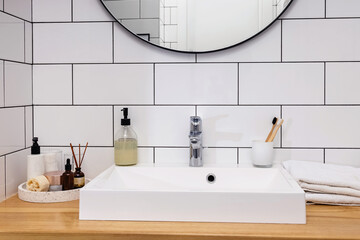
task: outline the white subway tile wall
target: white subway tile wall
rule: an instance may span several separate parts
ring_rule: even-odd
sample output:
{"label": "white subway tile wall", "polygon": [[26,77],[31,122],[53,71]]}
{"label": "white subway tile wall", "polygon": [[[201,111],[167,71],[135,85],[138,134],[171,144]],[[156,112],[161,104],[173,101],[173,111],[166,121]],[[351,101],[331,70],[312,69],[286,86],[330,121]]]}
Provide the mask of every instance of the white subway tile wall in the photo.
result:
{"label": "white subway tile wall", "polygon": [[[324,18],[325,16],[325,1],[327,0],[295,0],[286,12],[285,12],[281,18],[283,19],[300,18]],[[337,0],[336,0],[336,2],[341,2]]]}
{"label": "white subway tile wall", "polygon": [[326,9],[326,17],[332,18],[332,17],[336,18],[337,17],[341,18],[342,17],[360,17],[360,1],[356,0],[327,0]]}
{"label": "white subway tile wall", "polygon": [[[250,41],[226,50],[211,53],[189,54],[170,51],[147,44],[124,29],[105,10],[99,0],[33,0],[33,22],[27,22],[23,9],[12,10],[9,16],[0,1],[0,18],[14,24],[0,26],[0,33],[5,32],[0,40],[0,69],[3,64],[5,88],[0,88],[0,121],[1,135],[0,171],[2,160],[6,170],[6,186],[13,186],[5,190],[10,196],[19,180],[9,169],[24,160],[17,156],[27,155],[23,148],[30,146],[32,135],[40,136],[40,145],[52,147],[65,147],[71,142],[84,144],[89,141],[88,159],[84,166],[89,177],[93,177],[112,164],[114,134],[120,128],[121,108],[129,106],[129,115],[139,139],[139,162],[161,166],[174,162],[186,165],[189,157],[188,147],[189,117],[194,114],[203,117],[204,162],[218,166],[236,166],[250,161],[250,149],[252,140],[265,138],[271,127],[271,121],[274,116],[285,118],[284,125],[275,139],[275,158],[277,162],[293,159],[359,166],[360,141],[358,123],[360,119],[359,77],[360,51],[358,44],[360,36],[359,0],[295,0],[286,13],[268,29]],[[33,79],[21,76],[20,72],[6,72],[6,66],[22,66],[33,62]],[[143,14],[148,14],[149,8],[143,5]],[[9,100],[1,104],[1,99]]]}
{"label": "white subway tile wall", "polygon": [[26,150],[19,151],[15,153],[10,154],[6,156],[6,198],[10,197],[18,193],[18,186],[22,183],[26,182],[27,178],[27,155],[31,154],[31,150],[30,149],[26,149]]}
{"label": "white subway tile wall", "polygon": [[32,93],[31,89],[32,83],[32,66],[29,64],[18,63],[12,62],[5,62],[4,72],[5,86],[5,106],[32,105]]}
{"label": "white subway tile wall", "polygon": [[153,104],[153,64],[128,64],[124,65],[118,64],[92,64],[90,65],[75,65],[73,71],[73,80],[74,104]]}
{"label": "white subway tile wall", "polygon": [[0,0],[0,86],[0,189],[0,201],[17,193],[17,186],[26,180],[26,155],[29,154],[29,149],[26,149],[30,144],[32,136],[32,103],[32,31],[31,0]]}
{"label": "white subway tile wall", "polygon": [[67,104],[71,105],[73,100],[72,97],[72,65],[34,65],[33,68],[33,95],[34,93],[33,102],[35,104]]}
{"label": "white subway tile wall", "polygon": [[233,104],[231,105],[237,104],[238,65],[234,63],[232,64],[197,64],[163,64],[155,66],[155,77],[156,81],[155,86],[155,103],[158,104]]}

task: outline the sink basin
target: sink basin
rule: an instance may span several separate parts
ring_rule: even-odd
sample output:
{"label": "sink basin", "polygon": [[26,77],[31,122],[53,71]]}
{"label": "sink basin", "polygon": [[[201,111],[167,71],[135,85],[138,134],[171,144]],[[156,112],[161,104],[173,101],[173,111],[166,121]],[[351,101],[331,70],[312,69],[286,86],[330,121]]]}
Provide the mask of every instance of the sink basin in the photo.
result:
{"label": "sink basin", "polygon": [[186,167],[124,167],[112,166],[96,177],[80,191],[80,210],[79,219],[85,220],[178,221],[217,222],[283,223],[302,224],[306,223],[306,209],[304,192],[285,170],[274,168],[265,169],[257,168],[210,168],[204,167],[200,168]]}

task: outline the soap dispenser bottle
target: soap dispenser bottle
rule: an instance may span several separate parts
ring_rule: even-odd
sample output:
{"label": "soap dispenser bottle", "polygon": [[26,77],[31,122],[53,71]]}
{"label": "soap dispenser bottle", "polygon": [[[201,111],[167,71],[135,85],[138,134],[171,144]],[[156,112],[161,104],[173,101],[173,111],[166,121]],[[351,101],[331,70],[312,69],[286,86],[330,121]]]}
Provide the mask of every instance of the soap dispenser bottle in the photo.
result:
{"label": "soap dispenser bottle", "polygon": [[115,137],[114,146],[115,164],[119,166],[135,165],[138,162],[137,157],[137,138],[136,134],[130,125],[130,119],[128,119],[128,108],[124,108],[120,111],[123,111],[123,115],[124,117],[121,121],[121,129],[116,133]]}

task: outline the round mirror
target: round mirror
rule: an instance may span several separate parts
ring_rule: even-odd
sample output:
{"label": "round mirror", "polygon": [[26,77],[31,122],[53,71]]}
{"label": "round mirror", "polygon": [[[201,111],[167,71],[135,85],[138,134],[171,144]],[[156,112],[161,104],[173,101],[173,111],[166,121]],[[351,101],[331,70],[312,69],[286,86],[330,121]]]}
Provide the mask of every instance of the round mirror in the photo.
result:
{"label": "round mirror", "polygon": [[142,39],[160,47],[183,52],[209,52],[224,49],[239,44],[248,40],[260,33],[272,24],[286,9],[293,0],[101,0],[104,5],[107,9],[118,22],[128,30]]}

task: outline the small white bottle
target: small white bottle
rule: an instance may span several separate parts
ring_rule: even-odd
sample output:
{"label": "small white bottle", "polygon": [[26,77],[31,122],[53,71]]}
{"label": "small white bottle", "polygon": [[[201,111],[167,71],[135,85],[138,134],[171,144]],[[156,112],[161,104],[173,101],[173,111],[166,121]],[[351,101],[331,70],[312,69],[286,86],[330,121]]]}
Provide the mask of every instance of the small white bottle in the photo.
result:
{"label": "small white bottle", "polygon": [[114,160],[116,165],[121,166],[135,165],[138,161],[137,152],[137,137],[135,131],[131,128],[130,123],[130,119],[128,119],[128,108],[124,108],[120,111],[123,111],[124,118],[121,121],[121,129],[117,132],[115,136],[114,147]]}
{"label": "small white bottle", "polygon": [[38,138],[34,136],[33,140],[33,144],[31,148],[31,155],[28,155],[27,158],[27,180],[44,174],[45,170],[44,163],[44,159],[43,155],[40,154],[40,147],[37,142],[38,142]]}

